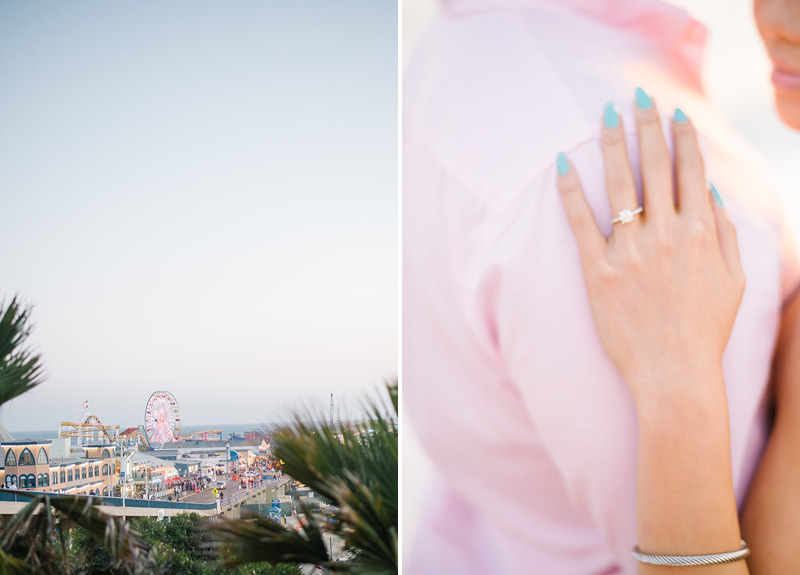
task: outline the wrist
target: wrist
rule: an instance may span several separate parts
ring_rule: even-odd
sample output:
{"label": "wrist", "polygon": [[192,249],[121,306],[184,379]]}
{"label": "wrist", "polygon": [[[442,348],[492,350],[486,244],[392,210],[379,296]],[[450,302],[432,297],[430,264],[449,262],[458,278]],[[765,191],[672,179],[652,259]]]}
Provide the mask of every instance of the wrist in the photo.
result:
{"label": "wrist", "polygon": [[640,420],[655,421],[663,420],[670,424],[677,420],[682,421],[695,416],[711,416],[723,411],[727,417],[727,401],[721,365],[710,362],[691,366],[684,364],[667,366],[662,369],[650,369],[636,371],[625,376],[629,386],[634,392],[634,400]]}

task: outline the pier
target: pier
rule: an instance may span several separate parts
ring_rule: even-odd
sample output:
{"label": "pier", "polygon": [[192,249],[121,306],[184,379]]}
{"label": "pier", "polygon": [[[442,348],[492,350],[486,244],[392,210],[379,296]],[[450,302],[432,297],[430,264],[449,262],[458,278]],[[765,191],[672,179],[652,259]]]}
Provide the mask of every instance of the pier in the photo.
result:
{"label": "pier", "polygon": [[[197,513],[203,516],[223,516],[227,518],[239,518],[241,514],[241,505],[264,503],[285,494],[285,487],[292,479],[285,476],[279,479],[263,481],[260,485],[238,491],[229,498],[207,502],[149,500],[144,499],[113,497],[93,497],[100,502],[98,509],[106,515],[128,517],[170,517],[183,513]],[[53,498],[64,497],[68,495],[24,490],[0,490],[0,515],[14,515],[23,509],[36,495],[48,495]]]}

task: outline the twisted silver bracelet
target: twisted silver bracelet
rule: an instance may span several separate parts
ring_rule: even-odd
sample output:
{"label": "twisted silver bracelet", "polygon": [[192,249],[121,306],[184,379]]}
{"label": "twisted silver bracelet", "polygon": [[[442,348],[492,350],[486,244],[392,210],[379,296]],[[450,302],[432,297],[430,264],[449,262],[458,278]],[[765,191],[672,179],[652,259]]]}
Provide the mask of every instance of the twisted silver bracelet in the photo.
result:
{"label": "twisted silver bracelet", "polygon": [[667,555],[656,555],[644,553],[639,549],[638,544],[632,551],[633,557],[639,562],[653,565],[672,566],[694,566],[709,565],[733,562],[746,558],[750,553],[750,549],[745,541],[741,539],[741,549],[737,551],[706,555],[689,555],[685,556]]}

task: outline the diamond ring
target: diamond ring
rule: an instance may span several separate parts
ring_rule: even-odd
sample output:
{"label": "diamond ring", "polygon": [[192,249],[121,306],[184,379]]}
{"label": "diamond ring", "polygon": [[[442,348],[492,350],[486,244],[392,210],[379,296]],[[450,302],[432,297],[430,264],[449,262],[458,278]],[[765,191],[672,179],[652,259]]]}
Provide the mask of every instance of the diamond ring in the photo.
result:
{"label": "diamond ring", "polygon": [[611,223],[618,223],[627,224],[633,221],[635,216],[643,212],[643,207],[641,206],[634,210],[626,209],[621,210],[615,218],[611,220]]}

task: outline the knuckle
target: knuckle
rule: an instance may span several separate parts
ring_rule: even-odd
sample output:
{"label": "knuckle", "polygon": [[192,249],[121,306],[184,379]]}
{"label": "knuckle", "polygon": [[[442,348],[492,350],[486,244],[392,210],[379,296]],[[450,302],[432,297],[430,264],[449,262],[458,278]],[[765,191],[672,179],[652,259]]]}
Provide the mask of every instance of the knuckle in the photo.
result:
{"label": "knuckle", "polygon": [[604,129],[601,136],[602,142],[606,147],[610,147],[621,146],[625,141],[625,136],[622,130],[618,128],[616,129]]}
{"label": "knuckle", "polygon": [[631,272],[635,274],[641,272],[643,268],[644,261],[639,251],[634,249],[628,251],[626,260],[627,266]]}
{"label": "knuckle", "polygon": [[676,161],[679,169],[681,165],[693,165],[699,161],[699,149],[696,138],[693,133],[676,134],[674,140]]}
{"label": "knuckle", "polygon": [[592,273],[595,282],[605,289],[612,289],[618,285],[620,278],[619,273],[610,265],[606,263],[602,263],[597,265],[593,268]]}
{"label": "knuckle", "polygon": [[737,269],[731,273],[732,288],[737,297],[741,299],[745,291],[746,285],[746,281],[744,273],[741,269]]}
{"label": "knuckle", "polygon": [[699,219],[694,219],[687,223],[685,231],[686,237],[691,244],[702,247],[709,245],[713,239],[714,229],[706,220],[697,218]]}
{"label": "knuckle", "polygon": [[738,232],[735,225],[730,221],[726,215],[725,217],[725,224],[728,228],[729,232],[731,236],[734,241],[737,241],[738,237]]}
{"label": "knuckle", "polygon": [[698,190],[705,189],[705,185],[703,181],[704,165],[699,150],[695,147],[686,147],[678,154],[677,164],[678,176],[683,185],[692,190]]}
{"label": "knuckle", "polygon": [[674,254],[674,241],[672,236],[665,230],[663,228],[659,228],[654,232],[653,239],[653,245],[656,253],[664,259],[669,258]]}
{"label": "knuckle", "polygon": [[643,181],[650,184],[651,187],[658,185],[657,192],[667,192],[666,187],[671,191],[672,176],[671,161],[668,151],[661,149],[651,149],[647,150],[643,150],[643,161],[647,163],[648,168],[642,172]]}
{"label": "knuckle", "polygon": [[636,116],[637,124],[641,127],[656,127],[660,132],[661,128],[661,118],[655,106],[648,110],[637,110]]}
{"label": "knuckle", "polygon": [[607,191],[613,194],[622,191],[632,189],[633,187],[632,181],[628,173],[621,169],[608,170],[606,178]]}
{"label": "knuckle", "polygon": [[558,189],[562,195],[569,195],[574,192],[578,190],[578,186],[577,181],[573,178],[568,177],[564,177],[557,180]]}
{"label": "knuckle", "polygon": [[574,229],[579,230],[585,230],[589,228],[592,222],[590,220],[590,215],[582,211],[572,213],[572,225]]}
{"label": "knuckle", "polygon": [[668,205],[668,201],[674,208],[674,203],[672,187],[672,176],[670,172],[666,170],[658,170],[654,169],[648,174],[643,174],[643,185],[645,197],[656,198]]}
{"label": "knuckle", "polygon": [[728,231],[729,236],[728,241],[730,243],[735,247],[733,248],[738,248],[738,237],[737,233],[735,229],[731,227]]}

